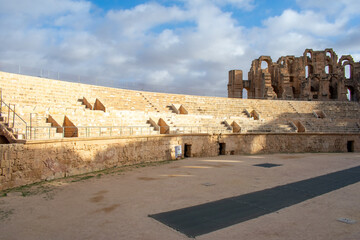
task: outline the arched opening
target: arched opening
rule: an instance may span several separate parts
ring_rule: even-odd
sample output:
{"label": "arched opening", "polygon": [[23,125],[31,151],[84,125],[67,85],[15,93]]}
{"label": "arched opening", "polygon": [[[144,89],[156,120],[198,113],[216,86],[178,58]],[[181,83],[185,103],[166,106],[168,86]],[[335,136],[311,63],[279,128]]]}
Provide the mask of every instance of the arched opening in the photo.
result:
{"label": "arched opening", "polygon": [[353,97],[354,99],[353,88],[352,87],[348,87],[346,96],[347,96],[348,101],[354,101],[354,100]]}
{"label": "arched opening", "polygon": [[337,84],[336,83],[332,86],[333,85],[330,85],[329,90],[330,95],[330,99],[334,99],[334,100],[338,98],[337,88]]}
{"label": "arched opening", "polygon": [[278,86],[274,85],[272,85],[272,87],[277,97],[278,98],[282,98],[282,91]]}
{"label": "arched opening", "polygon": [[305,78],[308,78],[309,76],[309,66],[305,66]]}
{"label": "arched opening", "polygon": [[300,91],[293,86],[292,89],[293,95],[295,99],[300,97]]}
{"label": "arched opening", "polygon": [[326,54],[326,56],[332,58],[332,56],[331,52],[327,51]]}
{"label": "arched opening", "polygon": [[311,75],[309,74],[313,74],[313,69],[312,65],[308,65],[306,66],[305,67],[305,77],[307,78]]}
{"label": "arched opening", "polygon": [[311,59],[312,57],[311,52],[307,52],[306,55],[307,57]]}
{"label": "arched opening", "polygon": [[350,64],[346,64],[344,67],[344,74],[346,79],[350,79],[351,77],[351,65]]}
{"label": "arched opening", "polygon": [[346,92],[346,97],[348,101],[351,101],[351,92],[349,88],[348,88]]}
{"label": "arched opening", "polygon": [[266,61],[262,61],[261,64],[261,69],[267,69],[268,67],[268,63]]}
{"label": "arched opening", "polygon": [[312,98],[314,99],[318,99],[319,85],[319,80],[317,79],[313,79],[311,82],[311,86]]}
{"label": "arched opening", "polygon": [[248,99],[248,90],[245,88],[243,88],[242,93],[242,98],[244,99]]}
{"label": "arched opening", "polygon": [[328,74],[330,73],[330,68],[328,64],[326,67],[325,65],[325,73]]}

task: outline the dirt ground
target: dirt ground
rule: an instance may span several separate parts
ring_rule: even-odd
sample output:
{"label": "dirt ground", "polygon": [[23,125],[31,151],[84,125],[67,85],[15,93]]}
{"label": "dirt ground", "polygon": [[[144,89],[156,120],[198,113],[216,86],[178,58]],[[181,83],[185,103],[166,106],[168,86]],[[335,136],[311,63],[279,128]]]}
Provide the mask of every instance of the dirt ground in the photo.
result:
{"label": "dirt ground", "polygon": [[[117,169],[43,183],[14,190],[0,197],[0,240],[21,239],[147,239],[188,239],[185,235],[147,216],[149,215],[196,205],[269,188],[314,177],[360,165],[360,153],[307,154],[287,154],[223,156],[211,158],[190,158],[158,164],[146,164]],[[199,236],[195,239],[244,239],[269,240],[274,239],[298,240],[302,239],[347,240],[360,240],[360,182],[260,217]],[[252,166],[261,163],[283,164],[277,167],[269,168]],[[338,218],[347,218],[357,222],[351,224],[340,222]]]}

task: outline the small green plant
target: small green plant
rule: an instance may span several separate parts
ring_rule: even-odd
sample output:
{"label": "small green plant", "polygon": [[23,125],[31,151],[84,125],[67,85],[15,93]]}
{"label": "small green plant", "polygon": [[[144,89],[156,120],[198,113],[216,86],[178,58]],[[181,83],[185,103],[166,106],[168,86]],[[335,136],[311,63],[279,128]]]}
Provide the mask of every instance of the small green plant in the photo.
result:
{"label": "small green plant", "polygon": [[76,182],[86,180],[94,177],[94,175],[87,175],[73,180],[70,182]]}

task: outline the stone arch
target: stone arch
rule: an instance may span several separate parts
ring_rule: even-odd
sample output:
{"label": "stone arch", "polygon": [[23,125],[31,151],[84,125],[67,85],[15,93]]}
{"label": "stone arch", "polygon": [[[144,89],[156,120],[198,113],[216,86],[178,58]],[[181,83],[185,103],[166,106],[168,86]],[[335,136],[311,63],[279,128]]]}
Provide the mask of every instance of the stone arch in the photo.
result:
{"label": "stone arch", "polygon": [[265,62],[266,62],[268,67],[267,66],[268,71],[269,71],[272,65],[272,60],[270,56],[261,56],[259,59],[259,64],[261,69],[263,69],[262,67],[262,63]]}
{"label": "stone arch", "polygon": [[348,61],[344,61],[342,65],[343,75],[345,78],[346,79],[352,79],[354,75],[354,68],[353,63],[352,63]]}
{"label": "stone arch", "polygon": [[342,66],[343,66],[344,62],[347,61],[352,64],[354,63],[354,61],[351,55],[343,55],[339,60],[338,64]]}
{"label": "stone arch", "polygon": [[334,54],[333,49],[329,48],[330,49],[325,49],[326,58],[327,57],[329,57],[331,61],[332,58],[333,60]]}
{"label": "stone arch", "polygon": [[260,64],[260,66],[262,70],[267,69],[269,68],[269,64],[265,61],[261,61]]}
{"label": "stone arch", "polygon": [[248,88],[243,88],[242,91],[242,98],[244,99],[248,99],[249,97],[249,95],[248,95],[250,91],[250,89]]}
{"label": "stone arch", "polygon": [[277,64],[278,64],[285,67],[287,66],[287,62],[289,61],[286,61],[286,57],[280,57],[277,62]]}
{"label": "stone arch", "polygon": [[304,52],[303,56],[305,60],[305,64],[309,63],[307,62],[312,62],[313,52],[313,50],[311,49],[306,49]]}

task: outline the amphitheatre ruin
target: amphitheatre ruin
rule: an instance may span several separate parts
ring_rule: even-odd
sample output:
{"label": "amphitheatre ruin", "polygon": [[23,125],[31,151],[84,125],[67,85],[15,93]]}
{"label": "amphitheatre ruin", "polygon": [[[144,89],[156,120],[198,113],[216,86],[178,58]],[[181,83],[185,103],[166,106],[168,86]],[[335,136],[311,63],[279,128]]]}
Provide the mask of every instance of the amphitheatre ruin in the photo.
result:
{"label": "amphitheatre ruin", "polygon": [[[129,164],[143,162],[167,160],[186,157],[207,157],[221,155],[231,155],[265,153],[334,152],[348,152],[359,151],[360,135],[359,108],[360,88],[360,63],[354,61],[350,55],[339,58],[333,50],[317,51],[307,49],[301,57],[287,56],[281,57],[275,64],[269,56],[262,56],[252,62],[248,80],[243,80],[241,69],[229,71],[228,98],[170,94],[120,89],[54,80],[5,72],[0,72],[0,84],[2,96],[1,115],[1,155],[0,184],[2,190],[40,181],[74,175]],[[248,91],[248,99],[242,99],[243,88]],[[181,146],[181,155],[177,157],[176,146]],[[346,78],[345,67],[350,67],[350,75]],[[262,62],[267,62],[267,67],[262,69]],[[347,98],[348,89],[351,97],[349,102]]]}
{"label": "amphitheatre ruin", "polygon": [[307,48],[301,57],[290,56],[280,57],[276,63],[268,56],[262,56],[252,62],[247,81],[243,79],[242,70],[229,70],[228,97],[212,97],[140,91],[69,82],[6,71],[0,71],[1,106],[0,132],[0,239],[142,239],[277,239],[360,239],[358,223],[360,219],[359,200],[360,162],[360,136],[360,62],[355,62],[349,54],[339,58],[332,49],[317,52]]}

